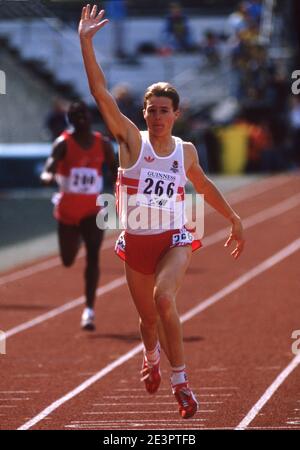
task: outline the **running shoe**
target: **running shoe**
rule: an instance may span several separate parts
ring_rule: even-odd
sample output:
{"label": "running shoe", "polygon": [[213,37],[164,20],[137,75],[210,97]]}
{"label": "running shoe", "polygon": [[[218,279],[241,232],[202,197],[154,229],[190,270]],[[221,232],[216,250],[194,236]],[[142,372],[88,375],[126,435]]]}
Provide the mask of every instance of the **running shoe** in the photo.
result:
{"label": "running shoe", "polygon": [[143,361],[143,363],[141,373],[142,376],[141,381],[144,381],[146,389],[147,390],[149,394],[153,394],[158,390],[161,380],[160,365],[159,361],[156,365],[150,366],[146,359],[144,354]]}
{"label": "running shoe", "polygon": [[95,314],[92,308],[85,308],[82,314],[81,319],[81,328],[88,331],[92,331],[95,330],[95,322],[94,324],[95,318]]}
{"label": "running shoe", "polygon": [[198,403],[193,393],[186,382],[172,387],[172,391],[179,405],[179,413],[182,418],[185,419],[191,418],[197,411],[198,407]]}

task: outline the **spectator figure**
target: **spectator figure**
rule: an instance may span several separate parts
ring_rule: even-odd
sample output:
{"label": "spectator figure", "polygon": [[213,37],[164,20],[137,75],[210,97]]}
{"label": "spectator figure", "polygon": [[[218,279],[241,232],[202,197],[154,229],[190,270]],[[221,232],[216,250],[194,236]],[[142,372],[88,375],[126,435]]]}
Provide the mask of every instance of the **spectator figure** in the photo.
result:
{"label": "spectator figure", "polygon": [[249,124],[241,117],[236,117],[236,119],[231,123],[222,127],[217,131],[217,135],[220,140],[221,153],[220,157],[222,173],[230,175],[239,174],[244,172],[247,162],[249,147]]}
{"label": "spectator figure", "polygon": [[138,126],[139,124],[143,123],[143,119],[141,110],[138,106],[135,98],[129,85],[125,83],[116,84],[112,90],[112,94],[116,101],[121,112],[126,116],[134,123]]}
{"label": "spectator figure", "polygon": [[46,118],[45,124],[47,128],[51,134],[51,139],[54,140],[66,129],[68,125],[67,116],[67,102],[59,98],[55,98],[53,102],[53,108],[49,113]]}
{"label": "spectator figure", "polygon": [[247,173],[257,173],[266,170],[267,166],[270,167],[271,163],[267,163],[272,157],[273,150],[273,145],[271,133],[269,128],[266,122],[261,121],[261,123],[255,124],[249,124],[249,139],[248,156],[246,170]]}
{"label": "spectator figure", "polygon": [[246,10],[251,20],[252,20],[258,25],[260,24],[263,8],[261,0],[249,0],[246,4]]}
{"label": "spectator figure", "polygon": [[205,34],[205,37],[203,41],[200,45],[200,47],[201,51],[206,58],[208,64],[213,66],[219,63],[220,62],[220,58],[218,48],[218,38],[217,36],[213,31],[207,30]]}
{"label": "spectator figure", "polygon": [[124,44],[126,41],[124,28],[125,20],[127,16],[127,11],[126,0],[107,0],[105,3],[106,13],[108,18],[112,20],[113,31],[114,41],[114,55],[118,58],[122,59],[127,56],[125,51]]}
{"label": "spectator figure", "polygon": [[166,19],[164,34],[166,37],[166,42],[167,46],[171,47],[173,51],[188,51],[193,50],[194,47],[192,41],[189,23],[188,24],[188,19],[182,10],[180,4],[176,2],[172,2],[170,5],[170,10],[169,14]]}
{"label": "spectator figure", "polygon": [[230,37],[233,37],[239,32],[247,27],[247,5],[245,1],[243,1],[238,4],[236,11],[235,11],[229,15],[227,22],[227,33],[228,31]]}

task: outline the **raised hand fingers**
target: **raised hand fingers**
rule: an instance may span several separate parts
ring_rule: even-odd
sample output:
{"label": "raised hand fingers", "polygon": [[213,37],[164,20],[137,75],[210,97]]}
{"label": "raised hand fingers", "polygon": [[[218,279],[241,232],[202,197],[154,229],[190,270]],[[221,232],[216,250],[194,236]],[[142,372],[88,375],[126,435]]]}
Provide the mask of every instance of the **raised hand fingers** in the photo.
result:
{"label": "raised hand fingers", "polygon": [[82,20],[86,18],[85,17],[86,7],[83,7],[82,10],[81,14],[81,18]]}
{"label": "raised hand fingers", "polygon": [[94,18],[96,17],[97,11],[97,7],[98,6],[94,5],[91,12],[90,17],[91,18],[95,19]]}
{"label": "raised hand fingers", "polygon": [[100,21],[104,15],[105,10],[104,12],[104,10],[100,10],[96,18],[97,21]]}
{"label": "raised hand fingers", "polygon": [[85,8],[85,17],[83,18],[88,19],[90,18],[90,4],[87,4]]}

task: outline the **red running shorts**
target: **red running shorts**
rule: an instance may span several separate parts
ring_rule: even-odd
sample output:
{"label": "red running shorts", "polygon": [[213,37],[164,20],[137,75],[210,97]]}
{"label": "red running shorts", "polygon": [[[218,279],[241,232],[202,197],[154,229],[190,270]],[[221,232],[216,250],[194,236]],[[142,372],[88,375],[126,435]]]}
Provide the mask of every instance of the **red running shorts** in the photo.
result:
{"label": "red running shorts", "polygon": [[148,275],[155,273],[156,267],[161,258],[166,254],[168,250],[175,247],[191,245],[193,252],[203,246],[200,240],[194,238],[193,234],[188,231],[184,228],[180,230],[169,230],[160,234],[148,235],[136,235],[123,231],[116,242],[115,249],[115,253],[134,270],[143,274]]}

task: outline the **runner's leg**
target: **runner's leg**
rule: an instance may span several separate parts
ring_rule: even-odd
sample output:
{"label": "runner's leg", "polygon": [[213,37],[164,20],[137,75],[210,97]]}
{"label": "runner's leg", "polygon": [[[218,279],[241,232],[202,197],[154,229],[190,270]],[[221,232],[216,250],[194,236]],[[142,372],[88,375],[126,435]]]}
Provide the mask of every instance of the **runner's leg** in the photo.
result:
{"label": "runner's leg", "polygon": [[64,266],[69,267],[73,264],[79,249],[80,245],[80,231],[78,226],[72,225],[68,225],[58,221],[58,238],[60,255],[62,262]]}
{"label": "runner's leg", "polygon": [[125,262],[125,270],[128,286],[140,318],[140,333],[146,350],[150,351],[154,349],[157,343],[158,338],[157,329],[157,320],[158,318],[155,304],[153,300],[154,275],[145,275],[130,268],[130,266]]}
{"label": "runner's leg", "polygon": [[100,249],[103,239],[104,231],[98,228],[96,222],[96,216],[91,216],[84,219],[80,222],[80,230],[86,249],[86,257],[85,280],[85,284],[86,306],[92,309],[94,308],[95,299],[95,295],[100,275],[99,263],[100,253]]}
{"label": "runner's leg", "polygon": [[183,247],[176,247],[169,250],[160,261],[157,267],[155,277],[154,298],[167,344],[170,362],[172,367],[184,366],[184,353],[183,346],[182,329],[176,306],[176,295],[181,285],[184,276],[190,261],[192,250],[190,245]]}

